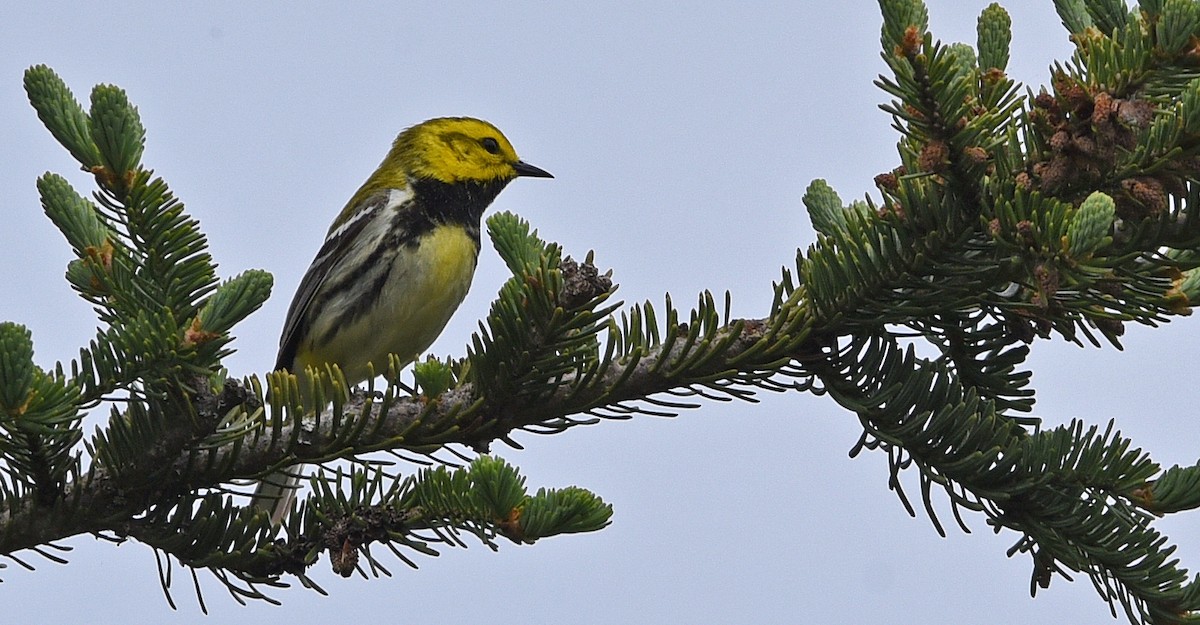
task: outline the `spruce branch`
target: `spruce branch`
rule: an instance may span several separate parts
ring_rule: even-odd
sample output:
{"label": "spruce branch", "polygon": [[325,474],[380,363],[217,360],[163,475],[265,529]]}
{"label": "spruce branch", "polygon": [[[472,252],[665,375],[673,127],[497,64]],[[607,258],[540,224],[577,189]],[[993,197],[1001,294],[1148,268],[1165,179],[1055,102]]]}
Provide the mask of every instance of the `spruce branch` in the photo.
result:
{"label": "spruce branch", "polygon": [[[978,18],[978,49],[936,41],[919,0],[881,0],[884,106],[901,136],[897,167],[876,177],[879,198],[845,204],[827,183],[813,182],[804,198],[818,238],[779,278],[769,314],[734,320],[729,303],[705,291],[691,308],[615,302],[616,284],[591,253],[574,260],[513,214],[490,217],[488,233],[511,272],[462,359],[428,360],[415,367],[412,388],[402,382],[397,358],[385,364],[385,388],[348,389],[335,367],[303,389],[286,371],[234,381],[219,368],[235,325],[269,296],[270,276],[253,270],[219,283],[203,234],[162,181],[140,166],[146,133],[123,91],[98,86],[87,114],[47,67],[31,68],[25,79],[31,102],[52,133],[98,180],[93,203],[52,173],[38,181],[44,208],[78,257],[67,270],[68,281],[95,309],[103,327],[66,374],[35,369],[30,337],[17,325],[0,325],[0,529],[0,552],[11,554],[85,532],[146,542],[162,556],[164,587],[173,562],[216,574],[237,600],[262,599],[288,575],[319,591],[308,571],[325,552],[337,574],[388,575],[374,549],[385,547],[404,563],[472,536],[488,546],[603,528],[612,514],[609,505],[577,486],[530,493],[516,468],[484,455],[462,466],[394,475],[363,457],[373,451],[435,458],[462,447],[483,453],[518,430],[550,434],[606,419],[675,414],[709,400],[753,400],[760,390],[824,393],[857,416],[864,431],[853,453],[878,449],[889,456],[889,482],[910,514],[918,507],[903,488],[905,470],[916,474],[922,507],[941,534],[934,494],[944,492],[958,526],[974,514],[1018,537],[1009,554],[1030,554],[1033,591],[1075,571],[1088,575],[1104,600],[1136,623],[1178,623],[1198,620],[1200,585],[1171,557],[1175,548],[1153,525],[1160,516],[1200,508],[1200,465],[1164,469],[1110,425],[1040,428],[1025,363],[1031,342],[1042,337],[1118,345],[1126,323],[1155,325],[1189,312],[1200,291],[1200,82],[1193,61],[1200,20],[1191,0],[1148,1],[1134,14],[1119,0],[1059,0],[1055,3],[1078,49],[1070,62],[1054,66],[1048,88],[1028,92],[1005,75],[1012,21],[993,3]],[[298,462],[323,465],[279,531],[243,504],[239,485]],[[81,441],[77,415],[119,391],[129,396],[90,440]],[[915,338],[934,350],[926,357],[909,345]]]}

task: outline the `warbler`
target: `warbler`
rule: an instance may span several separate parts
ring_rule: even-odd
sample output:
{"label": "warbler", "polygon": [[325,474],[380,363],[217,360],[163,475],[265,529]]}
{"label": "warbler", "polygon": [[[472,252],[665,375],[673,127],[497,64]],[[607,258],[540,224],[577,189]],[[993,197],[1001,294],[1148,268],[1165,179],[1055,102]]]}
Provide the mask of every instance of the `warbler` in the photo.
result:
{"label": "warbler", "polygon": [[[309,388],[306,369],[337,365],[351,386],[368,378],[370,362],[380,372],[394,353],[407,365],[432,344],[467,294],[479,256],[481,215],[508,183],[518,177],[553,178],[550,173],[520,160],[507,138],[492,123],[468,117],[433,118],[400,132],[379,167],[354,194],[331,225],[324,242],[301,281],[288,310],[275,366],[299,375],[302,391]],[[269,511],[277,525],[290,506],[299,478],[294,469],[269,476],[258,485],[253,504]]]}

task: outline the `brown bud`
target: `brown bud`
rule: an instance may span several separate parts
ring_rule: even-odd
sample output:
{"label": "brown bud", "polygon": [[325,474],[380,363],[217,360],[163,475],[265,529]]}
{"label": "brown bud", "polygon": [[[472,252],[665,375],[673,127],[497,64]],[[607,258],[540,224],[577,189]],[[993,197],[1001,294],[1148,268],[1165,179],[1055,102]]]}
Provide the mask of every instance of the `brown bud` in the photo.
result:
{"label": "brown bud", "polygon": [[875,175],[874,182],[877,187],[889,191],[896,191],[898,188],[898,177],[892,172],[888,172]]}
{"label": "brown bud", "polygon": [[189,347],[208,342],[215,339],[220,338],[220,334],[204,329],[204,328],[198,315],[184,332],[183,341],[184,346]]}
{"label": "brown bud", "polygon": [[1072,139],[1069,133],[1064,130],[1058,130],[1050,139],[1049,144],[1052,149],[1057,152],[1066,152],[1072,145]]}
{"label": "brown bud", "polygon": [[330,548],[331,566],[334,571],[343,577],[350,577],[356,569],[358,560],[358,550],[347,537],[339,549]]}
{"label": "brown bud", "polygon": [[1016,231],[1021,240],[1027,245],[1032,245],[1034,242],[1034,227],[1031,221],[1027,220],[1021,220],[1016,225]]}
{"label": "brown bud", "polygon": [[922,43],[922,37],[921,32],[916,25],[911,25],[905,31],[901,44],[901,53],[905,56],[910,56],[916,54],[919,50]]}
{"label": "brown bud", "polygon": [[948,148],[945,143],[935,140],[925,145],[920,152],[918,159],[918,163],[922,171],[938,173],[944,171],[948,163]]}
{"label": "brown bud", "polygon": [[964,149],[963,154],[968,162],[973,165],[978,165],[987,162],[988,158],[988,153],[984,148],[977,146],[972,146]]}
{"label": "brown bud", "polygon": [[561,261],[560,268],[562,279],[562,286],[557,298],[559,305],[569,310],[583,305],[609,291],[612,286],[611,276],[607,274],[600,274],[595,266],[589,262],[579,263],[568,256]]}
{"label": "brown bud", "polygon": [[[1072,146],[1076,151],[1085,156],[1092,158],[1103,158],[1103,156],[1097,148],[1097,143],[1093,137],[1089,136],[1078,136],[1072,141]],[[1111,150],[1105,150],[1104,153],[1111,153]]]}
{"label": "brown bud", "polygon": [[1117,108],[1118,102],[1113,99],[1111,95],[1105,92],[1101,92],[1095,96],[1091,120],[1093,124],[1100,125],[1108,122],[1110,118]]}
{"label": "brown bud", "polygon": [[1059,279],[1057,271],[1053,266],[1043,263],[1036,266],[1034,270],[1034,277],[1037,283],[1037,291],[1034,296],[1033,303],[1042,308],[1048,308],[1051,299],[1057,291],[1059,284]]}
{"label": "brown bud", "polygon": [[84,253],[89,260],[102,268],[106,273],[111,272],[115,248],[109,239],[105,239],[103,243],[99,246],[88,246],[84,249]]}
{"label": "brown bud", "polygon": [[1079,166],[1074,159],[1061,156],[1053,157],[1040,172],[1040,177],[1043,189],[1056,190],[1067,188],[1077,177]]}
{"label": "brown bud", "polygon": [[1070,111],[1079,112],[1091,104],[1091,99],[1087,91],[1081,86],[1073,82],[1064,87],[1059,93],[1061,99],[1065,101]]}
{"label": "brown bud", "polygon": [[1001,82],[1006,78],[1006,74],[1003,70],[996,68],[989,68],[984,73],[982,77],[985,84],[995,84]]}
{"label": "brown bud", "polygon": [[1124,325],[1120,320],[1102,317],[1098,317],[1092,319],[1096,326],[1107,334],[1114,336],[1122,336],[1125,331]]}
{"label": "brown bud", "polygon": [[1057,111],[1058,107],[1058,103],[1055,97],[1045,91],[1041,91],[1034,99],[1034,105],[1035,107],[1049,111]]}
{"label": "brown bud", "polygon": [[1163,186],[1157,179],[1144,177],[1123,180],[1121,186],[1134,201],[1141,205],[1143,214],[1134,216],[1156,216],[1164,212],[1168,206],[1168,198]]}
{"label": "brown bud", "polygon": [[522,511],[522,507],[516,507],[509,511],[509,513],[505,518],[497,520],[496,525],[501,534],[517,543],[523,542],[525,538],[524,530],[520,522]]}
{"label": "brown bud", "polygon": [[1115,297],[1120,297],[1124,292],[1124,286],[1119,280],[1109,279],[1096,281],[1095,287],[1097,291]]}

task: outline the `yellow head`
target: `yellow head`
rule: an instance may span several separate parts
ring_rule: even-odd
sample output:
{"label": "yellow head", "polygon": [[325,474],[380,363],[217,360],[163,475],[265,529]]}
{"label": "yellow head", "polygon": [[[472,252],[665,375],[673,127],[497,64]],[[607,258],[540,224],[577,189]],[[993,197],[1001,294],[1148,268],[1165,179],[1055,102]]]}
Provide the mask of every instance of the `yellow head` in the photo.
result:
{"label": "yellow head", "polygon": [[475,194],[485,207],[509,181],[521,176],[552,178],[550,173],[521,161],[507,138],[492,124],[475,118],[459,117],[431,119],[404,130],[396,138],[390,151],[378,168],[356,192],[331,226],[330,233],[334,232],[361,209],[366,198],[381,190],[410,188],[414,182],[427,181],[451,186],[482,185],[492,190],[490,195]]}
{"label": "yellow head", "polygon": [[509,181],[519,176],[552,177],[549,173],[521,161],[507,138],[493,125],[478,119],[461,117],[457,118],[435,118],[409,128],[399,134],[377,173],[387,172],[413,178],[437,180],[444,183]]}

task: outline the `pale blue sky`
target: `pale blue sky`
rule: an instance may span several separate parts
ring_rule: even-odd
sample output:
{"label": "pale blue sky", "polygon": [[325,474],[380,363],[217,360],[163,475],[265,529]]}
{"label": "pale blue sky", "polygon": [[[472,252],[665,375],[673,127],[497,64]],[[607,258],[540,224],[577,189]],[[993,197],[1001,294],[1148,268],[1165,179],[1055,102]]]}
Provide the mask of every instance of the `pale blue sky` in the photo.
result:
{"label": "pale blue sky", "polygon": [[[85,191],[90,183],[38,122],[21,89],[22,70],[47,62],[84,98],[97,81],[126,88],[149,130],[145,164],[164,176],[206,230],[223,276],[259,267],[276,275],[276,295],[236,331],[238,352],[226,362],[236,376],[269,368],[288,301],[334,214],[383,156],[397,130],[432,116],[473,114],[502,128],[523,158],[556,174],[555,180],[518,180],[494,204],[522,215],[577,257],[594,248],[599,266],[613,268],[623,300],[690,303],[700,290],[733,291],[735,315],[764,316],[778,268],[815,239],[799,198],[811,178],[826,178],[847,200],[871,190],[871,177],[896,165],[895,140],[873,80],[880,71],[878,7],[874,1],[836,3],[445,3],[187,3],[10,3],[0,24],[0,182],[6,190],[0,239],[0,317],[31,327],[40,364],[71,358],[94,333],[94,317],[61,278],[70,251],[39,208],[33,181],[46,169],[63,173]],[[614,525],[602,532],[491,552],[480,545],[418,560],[420,571],[391,560],[392,579],[342,581],[322,561],[315,573],[331,598],[298,589],[276,594],[285,605],[239,607],[205,574],[209,619],[200,616],[186,577],[176,574],[177,613],[162,600],[150,549],[75,538],[71,565],[4,569],[0,599],[11,622],[406,623],[788,623],[792,622],[1003,623],[1108,622],[1108,611],[1084,577],[1028,597],[1030,560],[1003,555],[1017,535],[993,535],[978,515],[967,519],[974,532],[939,538],[926,518],[911,519],[888,489],[884,456],[846,457],[860,430],[856,418],[822,397],[766,396],[760,405],[709,405],[676,418],[607,423],[552,437],[516,436],[526,450],[498,450],[540,486],[583,485],[615,505]],[[1165,464],[1195,462],[1200,423],[1193,417],[1196,322],[1183,320],[1156,331],[1131,327],[1125,353],[1038,342],[1032,359],[1041,415],[1052,425],[1080,415],[1097,424],[1115,416],[1121,430]],[[1009,0],[1014,26],[1013,76],[1034,86],[1045,82],[1047,66],[1071,51],[1050,0]],[[432,351],[459,355],[506,273],[486,244],[473,290]],[[972,42],[981,0],[930,1],[931,27],[942,40]],[[1200,559],[1195,515],[1161,523],[1187,565]]]}

